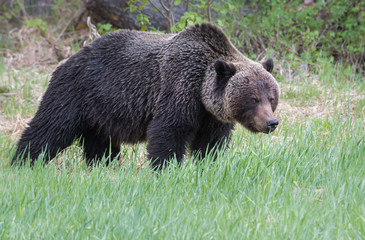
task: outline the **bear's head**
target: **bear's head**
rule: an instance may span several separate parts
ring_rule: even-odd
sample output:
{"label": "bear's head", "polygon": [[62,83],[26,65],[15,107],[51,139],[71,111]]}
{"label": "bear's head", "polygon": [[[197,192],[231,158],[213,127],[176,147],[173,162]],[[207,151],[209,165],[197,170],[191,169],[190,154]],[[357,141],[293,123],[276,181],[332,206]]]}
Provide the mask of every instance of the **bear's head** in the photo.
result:
{"label": "bear's head", "polygon": [[272,58],[261,64],[252,61],[248,62],[230,62],[218,59],[207,73],[203,86],[202,95],[203,103],[208,111],[217,117],[220,121],[227,122],[238,122],[246,128],[253,132],[259,132],[268,133],[274,131],[278,125],[278,121],[274,115],[278,102],[279,96],[279,88],[277,82],[271,74],[273,67],[273,63]]}

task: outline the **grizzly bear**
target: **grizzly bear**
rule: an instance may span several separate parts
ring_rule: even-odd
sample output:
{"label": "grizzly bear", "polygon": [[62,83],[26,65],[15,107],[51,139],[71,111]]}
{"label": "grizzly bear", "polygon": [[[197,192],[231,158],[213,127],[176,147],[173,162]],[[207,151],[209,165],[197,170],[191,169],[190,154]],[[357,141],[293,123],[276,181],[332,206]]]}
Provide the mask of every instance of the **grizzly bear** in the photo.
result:
{"label": "grizzly bear", "polygon": [[104,155],[110,161],[118,155],[122,143],[134,144],[140,142],[147,141],[148,158],[153,168],[157,169],[165,165],[168,160],[175,157],[180,164],[182,160],[187,146],[201,158],[213,150],[225,149],[230,139],[230,135],[235,123],[239,123],[252,132],[272,133],[278,125],[278,121],[273,114],[277,106],[279,97],[279,87],[271,73],[274,62],[270,59],[263,63],[254,62],[241,54],[233,45],[219,27],[206,23],[188,28],[176,34],[162,34],[125,30],[108,34],[96,40],[81,50],[56,69],[35,115],[23,133],[18,143],[12,164],[24,164],[28,158],[32,166],[42,152],[44,164],[55,157],[57,153],[72,144],[75,139],[80,139],[87,164],[99,163]]}

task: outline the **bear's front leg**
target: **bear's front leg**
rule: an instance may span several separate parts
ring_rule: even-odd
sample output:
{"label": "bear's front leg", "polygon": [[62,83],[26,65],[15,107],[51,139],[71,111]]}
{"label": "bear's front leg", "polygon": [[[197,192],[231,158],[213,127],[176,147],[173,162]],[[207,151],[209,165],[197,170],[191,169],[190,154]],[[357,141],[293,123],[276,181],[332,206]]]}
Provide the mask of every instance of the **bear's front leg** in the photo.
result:
{"label": "bear's front leg", "polygon": [[[180,164],[183,158],[186,144],[191,141],[198,128],[204,107],[200,99],[200,82],[203,76],[196,73],[195,63],[188,61],[184,64],[178,66],[185,68],[180,70],[176,70],[176,64],[169,64],[175,60],[176,55],[165,55],[164,63],[160,66],[163,70],[161,76],[161,87],[157,100],[155,109],[153,113],[154,116],[148,127],[147,134],[148,146],[147,144],[148,157],[151,162],[152,167],[156,170],[162,168],[171,158],[176,157],[178,163]],[[195,71],[187,71],[190,69],[195,69]],[[190,63],[194,66],[189,66]]]}
{"label": "bear's front leg", "polygon": [[[225,150],[230,141],[232,131],[234,127],[234,123],[225,123],[218,120],[213,116],[207,112],[204,117],[198,130],[195,135],[195,136],[191,143],[191,149],[195,155],[199,158],[204,159],[208,153],[213,153],[216,151]],[[213,154],[213,161],[216,157],[216,154]]]}
{"label": "bear's front leg", "polygon": [[166,123],[158,119],[153,119],[148,129],[147,139],[148,141],[147,149],[148,153],[148,158],[151,162],[151,165],[155,171],[156,170],[160,169],[172,158],[176,157],[178,163],[181,163],[183,156],[185,152],[185,146],[189,139],[192,135],[194,131],[194,126],[184,125],[178,124],[178,125]]}

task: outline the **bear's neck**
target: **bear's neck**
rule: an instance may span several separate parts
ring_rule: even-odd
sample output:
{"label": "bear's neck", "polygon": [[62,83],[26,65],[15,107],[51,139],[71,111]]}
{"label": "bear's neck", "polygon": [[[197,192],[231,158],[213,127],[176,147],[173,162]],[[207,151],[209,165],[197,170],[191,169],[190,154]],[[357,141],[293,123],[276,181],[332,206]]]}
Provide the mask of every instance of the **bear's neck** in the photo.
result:
{"label": "bear's neck", "polygon": [[232,122],[232,120],[229,115],[227,111],[226,112],[227,107],[225,107],[225,99],[224,95],[225,95],[224,90],[218,90],[216,89],[216,85],[214,69],[210,69],[212,70],[208,70],[202,86],[201,97],[202,95],[202,100],[203,104],[207,111],[211,113],[213,115],[219,120],[223,122]]}

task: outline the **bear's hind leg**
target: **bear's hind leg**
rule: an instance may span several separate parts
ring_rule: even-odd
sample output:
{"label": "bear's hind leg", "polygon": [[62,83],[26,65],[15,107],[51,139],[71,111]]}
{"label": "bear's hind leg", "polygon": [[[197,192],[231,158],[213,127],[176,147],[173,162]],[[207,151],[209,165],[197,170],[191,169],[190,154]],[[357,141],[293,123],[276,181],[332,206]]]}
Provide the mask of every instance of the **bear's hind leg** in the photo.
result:
{"label": "bear's hind leg", "polygon": [[106,166],[117,157],[120,152],[120,146],[112,143],[109,139],[99,135],[95,130],[89,130],[83,133],[83,141],[84,155],[86,159],[86,162],[88,166],[99,164],[101,163],[103,157],[108,158],[106,162]]}

